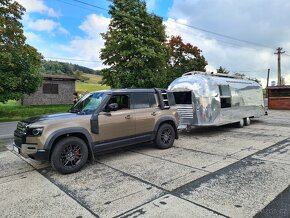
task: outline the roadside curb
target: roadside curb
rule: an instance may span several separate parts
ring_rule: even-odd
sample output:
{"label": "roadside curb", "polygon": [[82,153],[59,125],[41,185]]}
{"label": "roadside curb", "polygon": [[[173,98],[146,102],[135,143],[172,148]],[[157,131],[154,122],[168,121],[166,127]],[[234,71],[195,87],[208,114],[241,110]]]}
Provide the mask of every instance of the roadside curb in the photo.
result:
{"label": "roadside curb", "polygon": [[1,135],[0,138],[0,143],[4,143],[4,144],[8,143],[12,143],[11,142],[14,138],[15,137],[11,134],[12,135]]}

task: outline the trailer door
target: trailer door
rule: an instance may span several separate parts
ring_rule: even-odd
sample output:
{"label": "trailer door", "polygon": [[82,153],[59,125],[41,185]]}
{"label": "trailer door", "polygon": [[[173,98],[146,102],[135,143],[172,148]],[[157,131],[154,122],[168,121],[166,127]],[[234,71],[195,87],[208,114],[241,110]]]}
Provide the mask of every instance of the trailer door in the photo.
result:
{"label": "trailer door", "polygon": [[232,120],[232,98],[231,94],[230,87],[229,85],[219,85],[220,96],[221,112],[221,123],[226,124],[226,123],[230,123]]}

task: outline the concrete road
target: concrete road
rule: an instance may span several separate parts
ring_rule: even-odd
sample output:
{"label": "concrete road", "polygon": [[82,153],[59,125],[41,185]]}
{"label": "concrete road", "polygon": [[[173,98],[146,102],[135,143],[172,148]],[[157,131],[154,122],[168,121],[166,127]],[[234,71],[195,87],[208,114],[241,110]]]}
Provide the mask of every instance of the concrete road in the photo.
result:
{"label": "concrete road", "polygon": [[11,138],[13,137],[13,133],[16,128],[17,124],[17,122],[3,122],[1,123],[0,121],[0,139],[3,138]]}
{"label": "concrete road", "polygon": [[0,152],[0,190],[3,196],[0,200],[2,215],[16,217],[38,216],[89,217],[223,217],[290,217],[289,205],[290,199],[290,119],[290,111],[269,111],[269,116],[252,122],[250,126],[239,128],[228,126],[195,130],[181,133],[180,139],[176,141],[173,148],[165,150],[158,150],[151,144],[135,146],[105,154],[99,154],[95,163],[88,164],[78,173],[67,175],[62,175],[51,169],[48,165],[22,159],[16,154],[10,151]]}

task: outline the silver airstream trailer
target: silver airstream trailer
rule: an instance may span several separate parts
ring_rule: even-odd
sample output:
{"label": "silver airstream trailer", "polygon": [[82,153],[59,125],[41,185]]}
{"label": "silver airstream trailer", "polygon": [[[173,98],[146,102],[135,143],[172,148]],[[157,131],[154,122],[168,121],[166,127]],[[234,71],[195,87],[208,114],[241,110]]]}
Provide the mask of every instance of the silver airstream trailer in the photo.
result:
{"label": "silver airstream trailer", "polygon": [[196,126],[218,126],[231,123],[235,123],[240,127],[250,124],[250,118],[259,117],[266,114],[263,97],[262,88],[259,84],[254,81],[224,74],[211,74],[203,72],[190,72],[185,74],[181,77],[174,80],[170,85],[168,89],[173,91],[180,116],[180,129]]}

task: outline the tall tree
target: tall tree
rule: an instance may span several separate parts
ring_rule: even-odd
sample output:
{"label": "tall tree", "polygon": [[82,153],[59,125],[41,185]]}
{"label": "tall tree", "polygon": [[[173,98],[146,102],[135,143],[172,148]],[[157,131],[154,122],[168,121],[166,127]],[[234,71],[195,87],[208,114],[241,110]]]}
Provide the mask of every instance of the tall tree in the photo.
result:
{"label": "tall tree", "polygon": [[228,74],[231,72],[229,71],[224,68],[220,66],[217,70],[217,73],[224,74]]}
{"label": "tall tree", "polygon": [[181,37],[179,36],[171,36],[171,37],[168,42],[167,45],[170,51],[170,57],[168,65],[168,74],[167,78],[169,79],[169,82],[187,72],[194,71],[206,71],[205,66],[206,68],[207,62],[202,54],[201,56],[202,49],[201,51],[198,47],[196,47],[189,43],[184,43]]}
{"label": "tall tree", "polygon": [[101,58],[108,67],[102,71],[104,83],[114,88],[125,87],[164,87],[166,84],[166,65],[168,57],[168,49],[166,46],[166,41],[165,28],[160,17],[147,13],[146,8],[146,3],[141,0],[112,0],[109,12],[112,18],[107,32],[102,35],[105,41],[105,46],[101,51]]}
{"label": "tall tree", "polygon": [[39,72],[41,65],[41,56],[36,49],[25,43],[26,39],[23,34],[22,25],[20,21],[25,10],[22,6],[15,1],[11,0],[0,0],[0,102],[5,102],[10,99],[18,100],[25,94],[30,94],[36,91],[42,80],[41,76]]}

